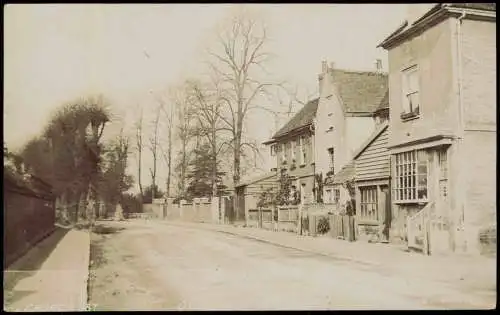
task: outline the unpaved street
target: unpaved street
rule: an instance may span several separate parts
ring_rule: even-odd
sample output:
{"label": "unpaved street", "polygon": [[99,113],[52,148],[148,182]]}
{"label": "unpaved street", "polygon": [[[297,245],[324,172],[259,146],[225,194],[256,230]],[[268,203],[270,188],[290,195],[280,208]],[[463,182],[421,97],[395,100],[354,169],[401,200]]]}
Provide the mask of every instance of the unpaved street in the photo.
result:
{"label": "unpaved street", "polygon": [[255,309],[262,310],[345,309],[456,309],[485,307],[483,303],[491,300],[491,296],[475,297],[443,283],[431,283],[427,280],[410,280],[390,272],[363,265],[276,246],[232,235],[199,229],[179,227],[152,221],[129,221],[125,222],[100,222],[92,236],[91,255],[91,276],[89,288],[89,302],[98,310],[164,310],[179,309],[202,310]]}

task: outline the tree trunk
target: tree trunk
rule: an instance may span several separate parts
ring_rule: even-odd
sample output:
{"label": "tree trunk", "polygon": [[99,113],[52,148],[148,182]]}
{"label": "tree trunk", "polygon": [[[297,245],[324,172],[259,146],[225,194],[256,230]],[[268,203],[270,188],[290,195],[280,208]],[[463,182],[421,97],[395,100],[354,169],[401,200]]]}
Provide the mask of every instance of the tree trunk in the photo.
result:
{"label": "tree trunk", "polygon": [[171,173],[171,169],[172,151],[172,125],[171,123],[169,127],[168,146],[168,167],[167,171],[168,171],[167,177],[166,194],[165,199],[169,198],[170,196]]}

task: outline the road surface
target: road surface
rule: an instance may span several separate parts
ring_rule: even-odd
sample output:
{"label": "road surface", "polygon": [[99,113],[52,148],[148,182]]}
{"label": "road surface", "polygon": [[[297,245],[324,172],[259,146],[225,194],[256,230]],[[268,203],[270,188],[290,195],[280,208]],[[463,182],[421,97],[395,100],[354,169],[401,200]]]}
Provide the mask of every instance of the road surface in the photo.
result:
{"label": "road surface", "polygon": [[[472,299],[467,292],[441,284],[423,280],[419,282],[363,265],[277,246],[242,237],[200,229],[176,226],[154,221],[128,221],[124,222],[100,222],[96,233],[92,235],[89,304],[97,310],[270,310],[404,309],[460,309],[485,307],[481,299]],[[486,301],[491,301],[491,296],[486,296]]]}

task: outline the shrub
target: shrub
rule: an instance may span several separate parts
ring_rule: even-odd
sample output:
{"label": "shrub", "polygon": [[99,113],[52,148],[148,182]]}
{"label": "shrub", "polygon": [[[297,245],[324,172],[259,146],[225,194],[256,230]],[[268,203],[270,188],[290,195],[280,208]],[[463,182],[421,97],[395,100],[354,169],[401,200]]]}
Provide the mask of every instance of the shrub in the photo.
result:
{"label": "shrub", "polygon": [[321,217],[318,222],[318,224],[317,229],[319,234],[325,234],[329,232],[330,228],[330,226],[329,221],[327,217]]}

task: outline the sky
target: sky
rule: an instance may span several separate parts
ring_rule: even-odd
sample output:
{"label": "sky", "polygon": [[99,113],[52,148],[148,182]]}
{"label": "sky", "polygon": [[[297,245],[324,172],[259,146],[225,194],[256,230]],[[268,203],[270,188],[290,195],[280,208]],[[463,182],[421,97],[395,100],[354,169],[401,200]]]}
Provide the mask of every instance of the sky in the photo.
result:
{"label": "sky", "polygon": [[[114,123],[109,129],[108,135],[112,135],[124,125],[127,132],[137,115],[138,106],[152,107],[155,102],[152,94],[158,94],[190,77],[199,75],[205,47],[210,46],[218,24],[230,15],[236,4],[9,4],[4,7],[4,140],[12,150],[21,148],[30,138],[39,134],[56,108],[66,102],[81,96],[103,94],[109,101],[120,123]],[[356,70],[374,70],[375,59],[381,59],[385,70],[387,69],[387,52],[376,46],[404,21],[407,5],[403,4],[257,4],[247,5],[258,12],[266,22],[270,38],[267,49],[275,56],[267,68],[275,75],[300,88],[304,94],[314,95],[318,89],[317,77],[321,69],[321,60],[335,63],[335,67]],[[261,142],[270,137],[275,130],[275,121],[265,111],[251,115],[250,128],[252,137]],[[164,167],[160,167],[159,182],[164,182]],[[143,181],[148,181],[148,172],[144,172]],[[285,116],[278,123],[283,125]]]}

